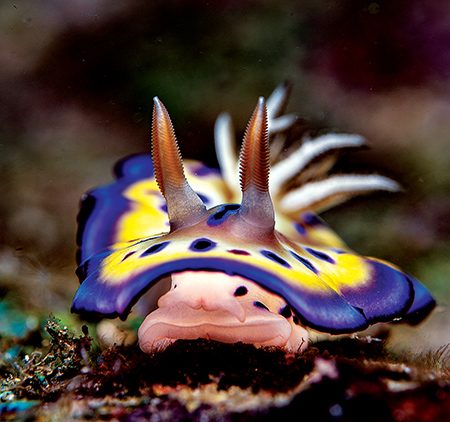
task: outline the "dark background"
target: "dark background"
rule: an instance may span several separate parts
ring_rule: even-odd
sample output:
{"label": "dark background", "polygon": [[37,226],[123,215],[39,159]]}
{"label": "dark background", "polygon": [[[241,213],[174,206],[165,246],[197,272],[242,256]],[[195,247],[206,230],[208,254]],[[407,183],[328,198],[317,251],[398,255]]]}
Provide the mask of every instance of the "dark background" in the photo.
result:
{"label": "dark background", "polygon": [[268,96],[275,86],[286,79],[295,83],[289,110],[300,114],[309,130],[334,130],[365,135],[373,149],[344,157],[341,166],[347,170],[376,171],[399,180],[406,190],[398,195],[380,194],[354,200],[324,214],[325,218],[357,252],[389,259],[421,279],[435,294],[441,305],[420,331],[397,328],[393,343],[415,349],[437,347],[449,339],[450,216],[450,142],[450,4],[443,0],[424,2],[417,0],[375,1],[352,0],[254,1],[137,1],[75,0],[1,1],[0,8],[0,287],[3,295],[27,311],[42,315],[52,312],[71,322],[67,311],[78,282],[74,274],[76,216],[80,194],[93,186],[111,181],[110,168],[123,155],[149,150],[151,98],[157,94],[166,104],[175,123],[183,155],[215,165],[212,137],[215,117],[224,109],[231,113],[240,134],[259,95]]}

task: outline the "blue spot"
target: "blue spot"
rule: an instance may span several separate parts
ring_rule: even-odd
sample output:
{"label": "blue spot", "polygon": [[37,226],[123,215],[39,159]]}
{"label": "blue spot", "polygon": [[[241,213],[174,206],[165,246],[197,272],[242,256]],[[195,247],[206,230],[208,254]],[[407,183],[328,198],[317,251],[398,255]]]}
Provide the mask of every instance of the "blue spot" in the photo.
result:
{"label": "blue spot", "polygon": [[323,224],[319,217],[312,213],[305,213],[300,217],[303,219],[304,223],[310,226],[324,225]]}
{"label": "blue spot", "polygon": [[214,175],[218,174],[218,171],[215,169],[205,166],[202,165],[198,167],[194,169],[193,168],[193,173],[197,176],[203,176]]}
{"label": "blue spot", "polygon": [[295,258],[310,270],[316,274],[318,273],[318,270],[313,266],[311,262],[297,254],[296,252],[292,251],[290,251],[290,252],[294,258]]}
{"label": "blue spot", "polygon": [[216,243],[206,238],[199,238],[192,242],[192,243],[189,248],[191,250],[195,252],[204,252],[208,251],[212,249],[216,246]]}
{"label": "blue spot", "polygon": [[160,206],[160,210],[166,213],[168,212],[168,209],[166,204]]}
{"label": "blue spot", "polygon": [[306,251],[317,258],[330,263],[335,264],[335,262],[333,258],[332,258],[328,255],[324,253],[311,248],[305,248]]}
{"label": "blue spot", "polygon": [[153,245],[141,254],[141,257],[150,255],[155,254],[161,251],[165,248],[167,247],[167,246],[170,242],[168,241]]}
{"label": "blue spot", "polygon": [[259,301],[255,301],[254,300],[253,305],[256,307],[267,310],[268,311],[269,311],[268,307],[261,302]]}
{"label": "blue spot", "polygon": [[225,222],[229,217],[237,212],[241,205],[237,204],[228,204],[218,207],[218,209],[208,218],[207,223],[210,226],[217,226]]}
{"label": "blue spot", "polygon": [[235,296],[237,297],[246,295],[248,293],[248,289],[244,286],[240,286],[235,290],[234,295]]}
{"label": "blue spot", "polygon": [[347,253],[346,251],[341,249],[334,248],[331,250],[337,254],[343,254]]}
{"label": "blue spot", "polygon": [[301,223],[295,223],[295,228],[298,233],[302,235],[306,234],[306,230],[303,224]]}
{"label": "blue spot", "polygon": [[206,196],[202,194],[198,193],[197,194],[204,204],[206,205],[210,203],[210,199]]}
{"label": "blue spot", "polygon": [[266,250],[262,250],[261,253],[262,255],[271,260],[287,268],[291,268],[290,264],[282,258],[276,254],[270,251]]}

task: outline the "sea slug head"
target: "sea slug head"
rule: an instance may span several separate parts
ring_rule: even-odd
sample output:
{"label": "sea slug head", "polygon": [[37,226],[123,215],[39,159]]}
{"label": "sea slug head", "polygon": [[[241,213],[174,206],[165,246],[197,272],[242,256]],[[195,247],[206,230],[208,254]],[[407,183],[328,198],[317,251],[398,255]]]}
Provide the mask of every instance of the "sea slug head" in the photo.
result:
{"label": "sea slug head", "polygon": [[228,268],[217,271],[212,268],[197,271],[187,270],[171,274],[172,288],[158,300],[158,308],[149,314],[139,329],[139,343],[142,350],[148,352],[162,348],[179,338],[190,339],[207,338],[225,342],[243,342],[258,345],[277,346],[296,351],[302,350],[307,346],[308,333],[301,325],[283,298],[268,291],[249,279],[242,277],[232,266],[245,262],[258,248],[270,254],[267,244],[278,245],[274,228],[275,223],[273,207],[268,190],[269,162],[269,153],[266,106],[263,97],[259,100],[245,133],[240,159],[240,176],[242,192],[242,204],[224,204],[208,210],[187,182],[183,172],[183,168],[174,133],[167,111],[160,101],[155,97],[153,124],[152,149],[156,180],[166,200],[171,230],[170,241],[203,259],[219,260],[233,257]]}

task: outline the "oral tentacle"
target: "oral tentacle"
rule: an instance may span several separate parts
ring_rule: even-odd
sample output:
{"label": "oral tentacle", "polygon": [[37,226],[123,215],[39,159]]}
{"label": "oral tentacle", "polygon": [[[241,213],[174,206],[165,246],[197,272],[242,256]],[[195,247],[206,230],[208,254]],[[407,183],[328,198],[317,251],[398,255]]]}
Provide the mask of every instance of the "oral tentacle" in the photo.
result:
{"label": "oral tentacle", "polygon": [[158,300],[159,308],[147,316],[141,326],[138,335],[140,346],[146,353],[164,349],[176,339],[186,339],[205,338],[226,342],[240,341],[258,346],[269,346],[282,347],[286,350],[294,352],[301,351],[307,346],[308,334],[304,328],[294,323],[292,314],[285,311],[289,308],[279,296],[267,292],[256,284],[237,276],[231,276],[217,272],[188,271],[172,275],[172,289]]}

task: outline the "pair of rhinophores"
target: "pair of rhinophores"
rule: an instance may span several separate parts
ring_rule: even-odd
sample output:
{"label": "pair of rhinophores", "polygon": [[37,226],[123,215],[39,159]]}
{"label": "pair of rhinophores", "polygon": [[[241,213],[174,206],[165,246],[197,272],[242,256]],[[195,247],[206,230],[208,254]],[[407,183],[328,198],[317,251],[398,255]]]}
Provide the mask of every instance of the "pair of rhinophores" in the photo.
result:
{"label": "pair of rhinophores", "polygon": [[266,102],[260,98],[247,127],[238,160],[230,117],[226,113],[218,117],[215,129],[216,150],[221,172],[196,161],[182,161],[172,124],[166,109],[158,98],[154,99],[152,137],[153,168],[149,154],[136,155],[121,162],[115,167],[116,181],[90,191],[83,199],[79,217],[78,244],[78,273],[81,283],[71,308],[75,313],[126,318],[134,304],[150,289],[159,298],[156,309],[150,308],[138,332],[139,345],[144,352],[159,350],[178,339],[206,338],[230,343],[241,342],[264,346],[277,346],[289,351],[303,351],[308,345],[308,328],[334,334],[360,331],[375,323],[401,320],[414,324],[426,317],[436,303],[423,285],[388,262],[357,255],[314,214],[356,195],[375,190],[395,191],[399,187],[393,180],[377,175],[327,175],[340,149],[361,147],[365,141],[357,135],[333,134],[303,140],[287,157],[283,156],[283,143],[295,120],[294,116],[281,114],[287,99],[287,86],[279,86]]}

